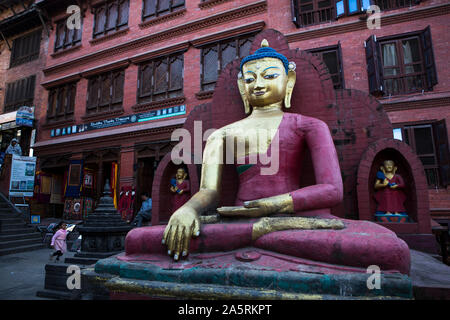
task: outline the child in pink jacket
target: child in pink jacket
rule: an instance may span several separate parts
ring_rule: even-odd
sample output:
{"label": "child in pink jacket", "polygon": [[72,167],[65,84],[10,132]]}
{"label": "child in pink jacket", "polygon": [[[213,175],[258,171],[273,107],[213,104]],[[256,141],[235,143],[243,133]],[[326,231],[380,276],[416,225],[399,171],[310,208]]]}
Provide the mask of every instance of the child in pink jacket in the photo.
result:
{"label": "child in pink jacket", "polygon": [[66,240],[67,234],[67,224],[63,222],[60,222],[55,229],[57,230],[52,238],[51,242],[51,246],[53,246],[56,251],[52,254],[50,254],[50,260],[51,262],[56,255],[56,261],[59,261],[59,259],[67,250]]}

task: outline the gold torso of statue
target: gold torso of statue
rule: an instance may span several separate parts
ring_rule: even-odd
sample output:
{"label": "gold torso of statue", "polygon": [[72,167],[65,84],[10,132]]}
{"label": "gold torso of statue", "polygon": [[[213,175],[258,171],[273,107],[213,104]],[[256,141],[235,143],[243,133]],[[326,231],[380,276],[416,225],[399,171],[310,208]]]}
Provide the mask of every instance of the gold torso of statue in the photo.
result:
{"label": "gold torso of statue", "polygon": [[[266,154],[278,132],[284,116],[282,108],[290,108],[292,92],[296,81],[295,64],[289,63],[285,57],[273,50],[270,54],[254,57],[242,65],[238,80],[238,85],[247,117],[213,132],[208,138],[204,151],[200,185],[200,190],[186,203],[172,215],[164,232],[162,243],[168,245],[168,254],[173,255],[175,260],[188,254],[190,238],[200,235],[200,214],[209,209],[216,209],[221,216],[234,217],[263,217],[275,213],[294,213],[294,203],[290,193],[276,194],[269,197],[245,202],[244,206],[216,208],[220,198],[220,192],[223,164],[223,150],[232,146],[234,159],[238,161],[246,156]],[[297,218],[291,218],[289,224],[278,219],[264,220],[254,228],[254,236],[281,229],[313,227],[314,228],[324,228],[323,222],[316,224],[304,221],[305,218],[298,218],[298,224],[293,221]],[[264,39],[261,45],[264,49],[269,45]],[[331,228],[336,228],[336,223],[324,224]],[[228,139],[235,142],[231,144],[227,144]],[[329,131],[325,124],[327,135]],[[332,141],[330,136],[328,142]]]}

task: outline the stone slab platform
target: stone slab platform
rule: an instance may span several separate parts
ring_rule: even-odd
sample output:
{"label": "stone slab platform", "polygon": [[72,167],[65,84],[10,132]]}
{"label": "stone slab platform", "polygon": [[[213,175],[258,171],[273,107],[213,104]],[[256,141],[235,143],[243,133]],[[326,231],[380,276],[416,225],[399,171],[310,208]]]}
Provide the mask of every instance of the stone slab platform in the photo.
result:
{"label": "stone slab platform", "polygon": [[331,299],[412,299],[413,295],[411,279],[407,276],[396,272],[389,271],[380,273],[380,289],[369,289],[366,282],[370,276],[365,269],[330,265],[286,256],[267,251],[251,249],[242,249],[226,253],[197,254],[179,262],[174,262],[166,256],[158,255],[125,256],[121,254],[98,261],[94,267],[83,270],[83,279],[91,284],[85,288],[103,289],[103,297],[113,299],[139,298],[197,299]]}

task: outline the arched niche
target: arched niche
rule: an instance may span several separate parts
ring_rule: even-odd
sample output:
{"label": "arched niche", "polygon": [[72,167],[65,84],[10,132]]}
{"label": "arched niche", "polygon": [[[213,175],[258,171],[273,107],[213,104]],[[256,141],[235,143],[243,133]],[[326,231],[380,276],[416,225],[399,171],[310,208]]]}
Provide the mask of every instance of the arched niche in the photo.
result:
{"label": "arched niche", "polygon": [[375,191],[374,186],[376,177],[376,173],[380,168],[384,160],[393,160],[398,168],[397,172],[404,179],[406,186],[404,191],[407,197],[405,205],[408,214],[413,221],[409,223],[388,223],[376,222],[398,233],[403,234],[421,233],[426,234],[431,233],[428,192],[428,188],[422,164],[411,148],[406,144],[401,141],[392,139],[382,139],[369,146],[362,157],[358,168],[357,177],[357,195],[359,214],[359,219],[364,220],[375,221],[375,215],[377,204],[374,198]]}
{"label": "arched niche", "polygon": [[186,169],[191,186],[191,195],[197,192],[199,188],[199,182],[197,168],[196,164],[184,164],[176,165],[171,160],[171,153],[167,153],[161,161],[155,173],[152,188],[152,225],[163,224],[167,223],[170,217],[173,212],[172,208],[173,196],[170,190],[170,181],[175,175],[178,168],[182,167]]}

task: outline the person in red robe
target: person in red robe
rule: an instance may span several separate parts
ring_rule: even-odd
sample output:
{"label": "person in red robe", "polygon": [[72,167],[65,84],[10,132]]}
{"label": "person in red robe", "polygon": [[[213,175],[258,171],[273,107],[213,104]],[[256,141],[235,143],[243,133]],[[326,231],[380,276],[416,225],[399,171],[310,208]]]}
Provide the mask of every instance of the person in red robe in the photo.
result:
{"label": "person in red robe", "polygon": [[378,203],[377,213],[383,213],[390,214],[392,213],[397,214],[406,212],[404,205],[406,197],[402,189],[405,189],[405,184],[401,176],[396,173],[397,168],[393,160],[385,160],[381,169],[377,174],[377,179],[375,183],[375,189],[378,190],[375,195],[375,198]]}
{"label": "person in red robe", "polygon": [[190,196],[190,184],[188,179],[187,181],[187,172],[182,168],[178,168],[175,179],[172,179],[171,184],[172,184],[170,188],[171,192],[174,193],[173,208],[174,211],[182,206],[189,200]]}

